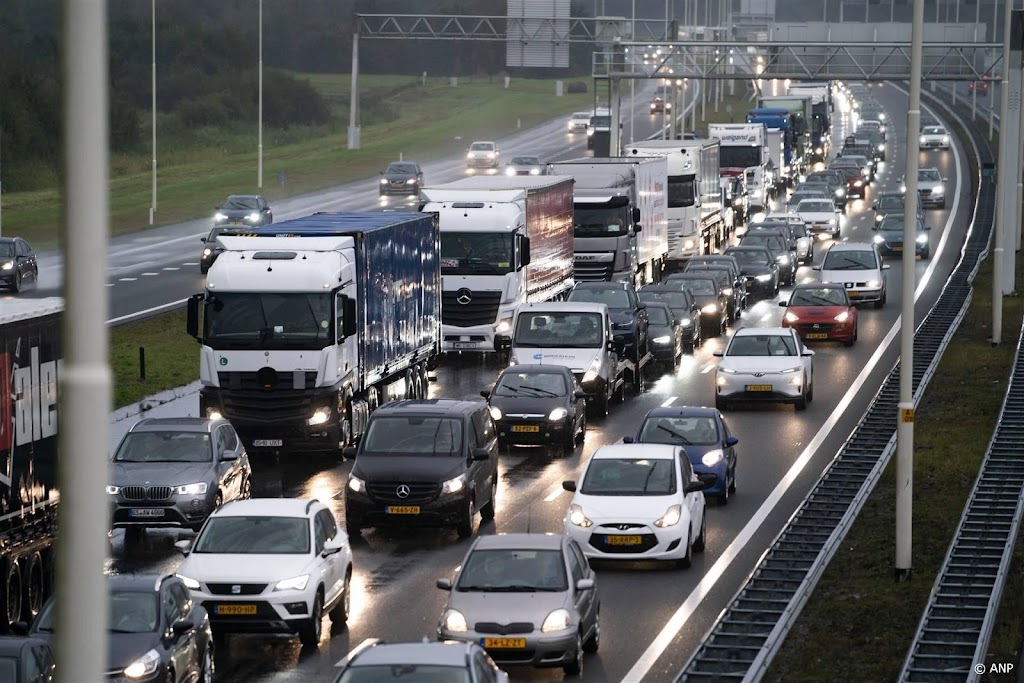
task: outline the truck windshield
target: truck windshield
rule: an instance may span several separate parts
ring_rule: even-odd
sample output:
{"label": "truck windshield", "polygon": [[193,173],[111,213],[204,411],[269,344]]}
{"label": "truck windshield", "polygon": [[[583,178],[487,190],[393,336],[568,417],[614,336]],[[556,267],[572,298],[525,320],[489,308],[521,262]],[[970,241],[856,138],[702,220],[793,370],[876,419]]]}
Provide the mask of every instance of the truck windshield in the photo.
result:
{"label": "truck windshield", "polygon": [[602,317],[599,313],[585,312],[547,312],[539,313],[523,312],[518,317],[513,345],[517,347],[558,348],[600,348],[604,337],[602,330]]}
{"label": "truck windshield", "polygon": [[674,208],[689,207],[695,205],[695,176],[668,176],[667,181],[668,192],[667,193],[667,204],[668,208]]}
{"label": "truck windshield", "polygon": [[597,237],[616,237],[628,234],[629,222],[628,206],[624,205],[619,207],[581,208],[588,205],[576,204],[574,208],[574,237],[580,238]]}
{"label": "truck windshield", "polygon": [[758,146],[722,146],[720,149],[720,168],[745,168],[761,165],[761,154],[762,148]]}
{"label": "truck windshield", "polygon": [[272,350],[295,349],[320,349],[333,342],[332,321],[332,295],[328,293],[238,293],[211,293],[205,309],[204,342],[213,349],[259,349]]}
{"label": "truck windshield", "polygon": [[474,233],[446,232],[441,235],[440,263],[442,273],[449,275],[503,275],[514,271],[513,244],[513,233]]}

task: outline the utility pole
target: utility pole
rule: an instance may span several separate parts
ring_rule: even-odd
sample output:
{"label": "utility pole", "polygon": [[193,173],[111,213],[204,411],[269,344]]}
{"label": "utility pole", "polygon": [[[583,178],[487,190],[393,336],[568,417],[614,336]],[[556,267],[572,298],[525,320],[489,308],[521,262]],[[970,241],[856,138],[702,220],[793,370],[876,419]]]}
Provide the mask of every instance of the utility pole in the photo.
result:
{"label": "utility pole", "polygon": [[[62,233],[65,279],[65,306],[63,315],[64,363],[58,390],[60,423],[58,473],[61,496],[56,551],[57,568],[55,642],[56,675],[58,683],[74,683],[104,680],[108,662],[108,589],[104,569],[108,545],[108,505],[102,492],[107,484],[109,437],[107,428],[113,387],[108,359],[106,270],[109,217],[109,144],[107,3],[103,0],[61,0],[64,178]],[[89,620],[87,629],[82,623],[86,614]]]}
{"label": "utility pole", "polygon": [[156,137],[157,133],[156,104],[156,36],[155,13],[155,0],[151,0],[151,49],[152,53],[151,74],[152,146],[151,172],[152,170],[151,205],[149,216],[149,224],[153,226],[155,219],[155,213],[157,205],[157,156]]}
{"label": "utility pole", "polygon": [[[610,88],[609,98],[610,114],[609,157],[621,156],[621,99],[620,92],[621,80],[619,76],[614,75],[609,78]],[[616,36],[613,41],[612,62],[612,74],[622,70],[624,62],[623,57],[624,52],[620,37]]]}
{"label": "utility pole", "polygon": [[896,539],[895,577],[897,581],[909,580],[912,568],[913,441],[914,431],[913,366],[915,268],[917,227],[916,220],[918,201],[919,140],[924,18],[924,0],[914,0],[911,41],[911,73],[907,122],[907,144],[905,170],[906,188],[903,234],[904,246],[902,262],[901,343],[897,438]]}
{"label": "utility pole", "polygon": [[263,184],[263,0],[259,0],[259,50],[258,73],[258,98],[259,102],[258,107],[258,188],[262,192]]}
{"label": "utility pole", "polygon": [[[360,148],[359,106],[358,93],[359,56],[358,52],[359,36],[358,26],[353,34],[352,41],[351,75],[350,92],[350,118],[347,137],[347,148],[351,150]],[[595,88],[595,110],[596,106],[596,86]]]}

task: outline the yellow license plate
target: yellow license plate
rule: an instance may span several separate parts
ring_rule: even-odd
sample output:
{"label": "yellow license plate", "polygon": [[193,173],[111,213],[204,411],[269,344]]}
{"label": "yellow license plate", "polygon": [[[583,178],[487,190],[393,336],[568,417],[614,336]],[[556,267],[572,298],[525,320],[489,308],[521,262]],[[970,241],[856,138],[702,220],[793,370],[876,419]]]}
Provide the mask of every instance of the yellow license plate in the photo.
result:
{"label": "yellow license plate", "polygon": [[486,649],[524,649],[526,646],[526,638],[484,638],[481,645]]}
{"label": "yellow license plate", "polygon": [[539,426],[535,425],[514,425],[510,428],[512,432],[527,433],[535,433],[539,432]]}
{"label": "yellow license plate", "polygon": [[216,611],[218,615],[244,615],[249,616],[257,614],[257,606],[254,604],[221,604],[217,606]]}
{"label": "yellow license plate", "polygon": [[825,333],[808,333],[806,336],[807,339],[827,339],[829,334]]}
{"label": "yellow license plate", "polygon": [[638,535],[607,535],[606,540],[607,544],[611,546],[625,546],[640,545],[642,542],[642,537]]}
{"label": "yellow license plate", "polygon": [[416,515],[420,514],[420,506],[387,506],[386,510],[387,514],[395,514]]}
{"label": "yellow license plate", "polygon": [[749,392],[771,392],[773,387],[770,385],[759,384],[757,385],[746,385],[745,390]]}

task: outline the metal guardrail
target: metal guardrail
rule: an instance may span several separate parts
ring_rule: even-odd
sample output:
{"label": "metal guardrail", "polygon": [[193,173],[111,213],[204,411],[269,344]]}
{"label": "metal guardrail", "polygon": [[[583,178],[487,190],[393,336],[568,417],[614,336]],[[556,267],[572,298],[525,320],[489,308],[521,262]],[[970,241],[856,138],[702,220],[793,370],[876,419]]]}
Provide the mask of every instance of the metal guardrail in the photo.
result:
{"label": "metal guardrail", "polygon": [[[860,423],[747,580],[679,674],[675,681],[735,680],[754,681],[761,679],[842,539],[877,482],[894,451],[900,366],[898,362],[872,401]],[[973,217],[959,261],[930,312],[915,331],[913,384],[915,405],[942,353],[970,303],[971,281],[985,253],[995,218],[995,178],[981,174]],[[979,168],[992,162],[992,154],[979,133],[957,116],[980,161]]]}

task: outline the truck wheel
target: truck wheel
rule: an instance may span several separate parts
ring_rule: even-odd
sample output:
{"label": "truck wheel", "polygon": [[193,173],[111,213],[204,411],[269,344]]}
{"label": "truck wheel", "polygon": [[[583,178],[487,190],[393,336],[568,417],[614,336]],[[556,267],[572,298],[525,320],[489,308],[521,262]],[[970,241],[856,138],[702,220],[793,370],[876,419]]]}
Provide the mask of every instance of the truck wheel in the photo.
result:
{"label": "truck wheel", "polygon": [[10,632],[12,626],[19,622],[21,618],[23,589],[21,569],[16,560],[7,564],[3,589],[0,593],[0,604],[7,632]]}
{"label": "truck wheel", "polygon": [[638,361],[635,367],[634,365],[632,386],[635,394],[640,394],[644,391],[645,387],[644,373],[642,367],[641,369]]}
{"label": "truck wheel", "polygon": [[45,586],[43,561],[39,552],[31,554],[26,560],[25,567],[25,576],[22,615],[22,620],[30,624],[40,612],[44,599]]}

